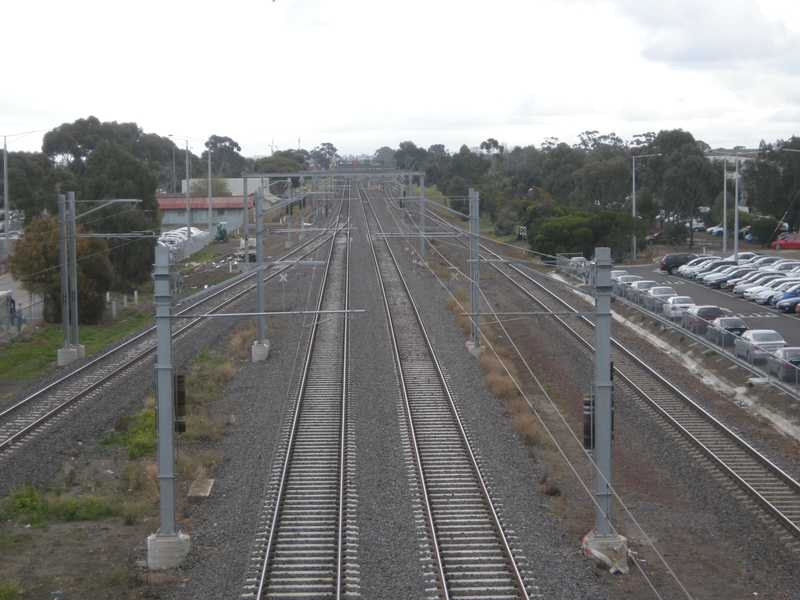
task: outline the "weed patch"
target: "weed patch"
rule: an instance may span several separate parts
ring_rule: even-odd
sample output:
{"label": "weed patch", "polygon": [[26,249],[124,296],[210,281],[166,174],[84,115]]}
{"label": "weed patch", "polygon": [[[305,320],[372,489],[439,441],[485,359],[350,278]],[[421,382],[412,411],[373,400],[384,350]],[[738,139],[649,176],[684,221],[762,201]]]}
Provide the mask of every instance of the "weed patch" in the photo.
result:
{"label": "weed patch", "polygon": [[151,396],[146,403],[145,407],[135,418],[127,415],[116,420],[112,432],[100,439],[100,445],[115,445],[125,447],[130,461],[155,452],[156,447],[156,414],[155,407],[151,405],[155,400]]}

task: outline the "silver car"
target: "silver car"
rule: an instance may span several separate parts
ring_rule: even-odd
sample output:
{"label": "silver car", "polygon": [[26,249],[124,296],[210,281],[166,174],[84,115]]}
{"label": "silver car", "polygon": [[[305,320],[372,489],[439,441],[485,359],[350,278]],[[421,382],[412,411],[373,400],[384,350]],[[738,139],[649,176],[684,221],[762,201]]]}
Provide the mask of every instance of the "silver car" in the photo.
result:
{"label": "silver car", "polygon": [[765,360],[769,355],[773,354],[781,348],[787,347],[788,345],[781,335],[774,330],[760,329],[746,331],[734,341],[734,353],[736,357],[744,357],[748,363],[753,363],[757,360]]}
{"label": "silver car", "polygon": [[675,296],[668,298],[663,306],[664,317],[674,321],[680,319],[682,314],[688,307],[696,305],[694,301],[690,296]]}

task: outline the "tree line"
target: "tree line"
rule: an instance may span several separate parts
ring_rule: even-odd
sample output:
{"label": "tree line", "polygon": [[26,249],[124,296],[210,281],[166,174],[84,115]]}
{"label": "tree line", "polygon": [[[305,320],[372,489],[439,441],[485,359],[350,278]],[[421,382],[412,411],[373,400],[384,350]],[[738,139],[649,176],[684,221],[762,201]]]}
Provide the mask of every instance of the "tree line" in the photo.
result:
{"label": "tree line", "polygon": [[[627,143],[616,135],[587,131],[579,135],[579,142],[571,146],[552,137],[539,146],[507,148],[491,137],[474,149],[464,145],[453,154],[437,143],[426,150],[407,140],[394,149],[383,147],[375,152],[373,161],[425,172],[426,185],[434,185],[444,195],[457,198],[467,196],[470,187],[480,192],[482,212],[491,216],[497,234],[510,235],[520,226],[527,226],[527,238],[532,250],[550,255],[559,252],[581,252],[590,257],[595,246],[609,246],[617,259],[631,252],[633,234],[642,245],[648,233],[671,227],[670,238],[687,238],[692,245],[694,232],[683,224],[704,217],[708,225],[722,223],[724,183],[727,169],[729,232],[733,230],[734,161],[709,158],[710,145],[696,139],[688,132],[679,129],[644,133]],[[800,156],[788,150],[800,149],[800,137],[768,144],[762,141],[757,154],[743,154],[739,163],[740,195],[752,214],[742,216],[741,223],[750,223],[756,214],[785,220],[795,230],[800,222]],[[633,218],[633,167],[636,171],[636,218]]]}
{"label": "tree line", "polygon": [[[8,265],[13,276],[21,280],[26,291],[45,296],[45,319],[54,321],[61,317],[57,208],[58,194],[76,193],[78,215],[111,199],[140,199],[138,204],[114,204],[93,213],[90,218],[79,221],[78,233],[122,234],[133,232],[157,232],[162,218],[158,211],[157,192],[178,193],[178,181],[194,177],[203,183],[198,187],[192,186],[191,193],[206,195],[209,156],[212,174],[212,194],[229,195],[222,179],[240,177],[243,171],[268,172],[294,172],[306,170],[310,164],[328,169],[338,153],[332,143],[324,143],[310,151],[303,150],[276,152],[270,157],[255,159],[242,157],[240,144],[228,136],[211,135],[204,143],[204,149],[198,156],[182,147],[184,139],[144,132],[136,123],[102,122],[93,116],[59,126],[45,134],[41,152],[10,152],[8,156],[8,198],[12,207],[24,215],[25,235],[17,244]],[[126,292],[150,279],[156,239],[142,236],[138,238],[79,238],[77,243],[78,263],[79,317],[85,323],[98,322],[104,311],[103,296],[108,289]],[[189,177],[184,171],[188,155]]]}

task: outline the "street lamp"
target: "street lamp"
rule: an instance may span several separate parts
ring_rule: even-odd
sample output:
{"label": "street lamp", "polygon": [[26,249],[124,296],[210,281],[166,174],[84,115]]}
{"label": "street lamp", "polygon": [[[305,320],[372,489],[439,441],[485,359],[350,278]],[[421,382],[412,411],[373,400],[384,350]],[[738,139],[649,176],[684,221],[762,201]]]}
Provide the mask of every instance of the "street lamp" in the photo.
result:
{"label": "street lamp", "polygon": [[[635,219],[636,216],[636,188],[635,165],[635,160],[638,158],[643,158],[655,156],[661,156],[660,152],[655,154],[637,155],[632,155],[632,173],[633,177],[632,192],[632,214]],[[634,262],[637,257],[637,239],[635,233],[635,222],[634,225],[633,245],[632,258]]]}

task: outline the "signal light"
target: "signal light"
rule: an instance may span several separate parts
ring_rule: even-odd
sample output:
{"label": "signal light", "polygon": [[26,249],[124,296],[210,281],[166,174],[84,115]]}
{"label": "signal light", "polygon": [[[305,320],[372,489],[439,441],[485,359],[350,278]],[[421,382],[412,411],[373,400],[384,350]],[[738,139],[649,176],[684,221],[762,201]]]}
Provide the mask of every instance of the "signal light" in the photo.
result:
{"label": "signal light", "polygon": [[184,373],[178,373],[175,378],[174,411],[174,429],[176,433],[184,433],[186,430],[186,388],[185,379],[186,377]]}

